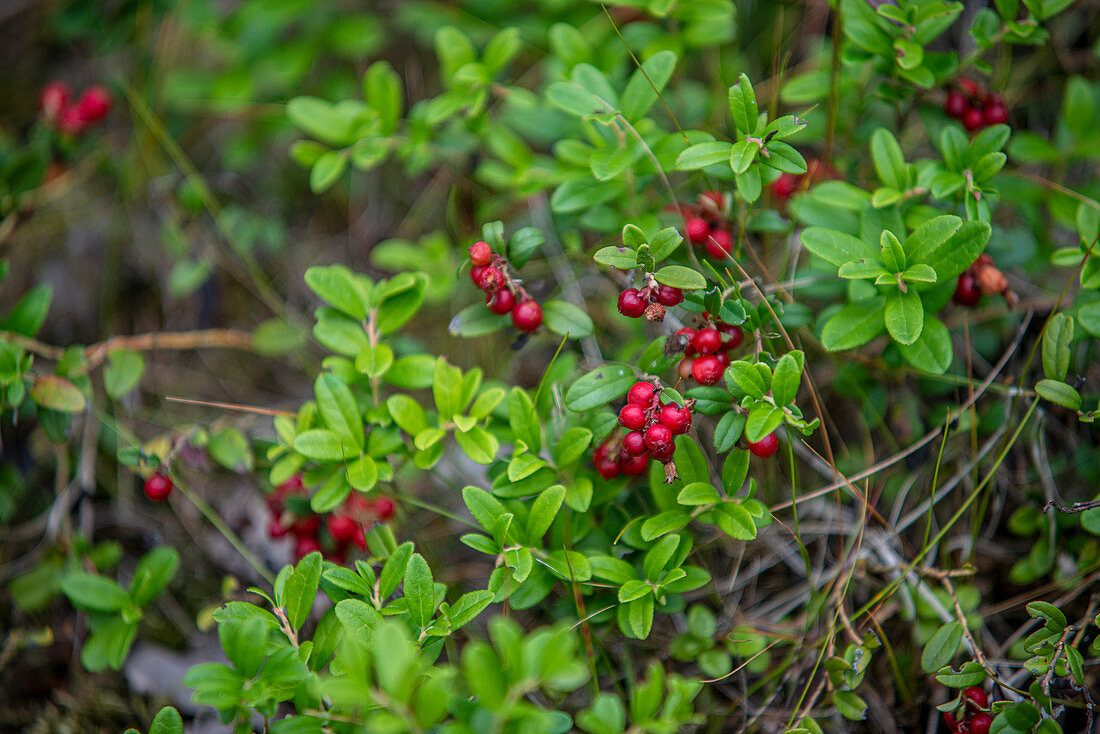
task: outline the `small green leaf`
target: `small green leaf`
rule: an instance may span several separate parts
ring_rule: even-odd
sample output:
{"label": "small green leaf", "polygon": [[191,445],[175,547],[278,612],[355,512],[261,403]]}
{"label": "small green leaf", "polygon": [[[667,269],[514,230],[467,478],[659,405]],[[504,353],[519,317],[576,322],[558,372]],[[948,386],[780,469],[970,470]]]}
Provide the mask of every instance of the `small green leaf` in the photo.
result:
{"label": "small green leaf", "polygon": [[911,345],[918,339],[924,329],[924,309],[920,296],[915,291],[911,290],[906,293],[896,291],[889,293],[886,297],[884,318],[886,327],[893,338],[901,344],[906,345]]}
{"label": "small green leaf", "polygon": [[145,370],[145,358],[138,352],[129,350],[115,349],[108,352],[108,364],[103,373],[105,391],[112,398],[117,399],[128,393],[138,385]]}
{"label": "small green leaf", "polygon": [[1080,410],[1082,406],[1082,399],[1080,393],[1071,386],[1063,382],[1045,379],[1036,384],[1036,391],[1040,397],[1072,410]]}
{"label": "small green leaf", "polygon": [[963,635],[963,627],[958,621],[951,621],[938,628],[924,648],[921,658],[921,664],[924,671],[928,673],[934,673],[939,671],[950,663],[959,650]]}
{"label": "small green leaf", "polygon": [[406,569],[404,581],[404,591],[411,619],[414,625],[422,629],[428,626],[435,611],[435,600],[434,583],[430,569],[427,563],[419,553],[415,553],[410,557]]}
{"label": "small green leaf", "polygon": [[659,283],[682,289],[701,289],[706,287],[706,279],[695,270],[682,266],[670,265],[662,268],[653,275]]}

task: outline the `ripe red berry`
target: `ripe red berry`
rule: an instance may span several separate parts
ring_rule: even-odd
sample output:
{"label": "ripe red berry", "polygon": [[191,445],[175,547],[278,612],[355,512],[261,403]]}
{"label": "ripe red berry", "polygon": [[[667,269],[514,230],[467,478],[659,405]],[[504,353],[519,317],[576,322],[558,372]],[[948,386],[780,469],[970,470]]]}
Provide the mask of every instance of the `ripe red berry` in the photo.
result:
{"label": "ripe red berry", "polygon": [[322,549],[316,538],[310,536],[298,537],[295,549],[295,557],[300,560],[311,553],[316,552],[320,552]]}
{"label": "ripe red berry", "polygon": [[970,79],[966,78],[960,78],[955,81],[967,96],[974,97],[981,97],[981,91],[977,83]]}
{"label": "ripe red berry", "polygon": [[287,527],[283,526],[278,517],[272,517],[267,526],[267,532],[270,538],[274,539],[278,539],[286,536],[289,531]]}
{"label": "ripe red berry", "polygon": [[655,387],[652,383],[644,381],[637,381],[629,390],[627,396],[628,403],[640,406],[644,408],[648,407],[652,401],[654,391]]}
{"label": "ripe red berry", "polygon": [[776,433],[772,432],[764,437],[758,442],[747,441],[748,447],[751,453],[760,458],[767,458],[775,454],[778,449],[779,443]]}
{"label": "ripe red berry", "polygon": [[969,734],[989,734],[993,721],[993,719],[990,714],[983,712],[979,712],[972,716],[967,723]]}
{"label": "ripe red berry", "polygon": [[790,173],[782,173],[771,185],[772,191],[775,196],[781,200],[787,200],[798,190],[800,182],[800,177]]}
{"label": "ripe red berry", "polygon": [[640,290],[633,288],[628,288],[619,294],[617,306],[620,313],[631,318],[638,318],[643,315],[648,305],[647,301],[641,295]]}
{"label": "ripe red berry", "polygon": [[620,463],[617,459],[604,456],[604,457],[596,459],[595,463],[596,469],[603,479],[609,481],[617,477],[622,470]]}
{"label": "ripe red berry", "polygon": [[486,266],[472,266],[469,272],[470,279],[477,288],[482,288],[481,284]]}
{"label": "ripe red berry", "polygon": [[944,106],[944,110],[947,115],[956,119],[962,119],[969,107],[969,103],[965,95],[958,91],[951,91],[947,96]]}
{"label": "ripe red berry", "polygon": [[[503,275],[499,269],[490,265],[479,270],[477,279],[474,281],[478,288],[489,293],[493,293],[504,286],[504,279]],[[476,268],[471,268],[471,278],[474,277],[473,272]]]}
{"label": "ripe red berry", "polygon": [[542,322],[542,310],[539,304],[530,298],[515,305],[511,313],[511,320],[515,327],[521,331],[526,332],[532,332],[536,330]]}
{"label": "ripe red berry", "polygon": [[153,474],[145,480],[144,487],[144,492],[148,499],[155,502],[161,502],[167,499],[173,488],[173,484],[170,478],[165,474],[158,472]]}
{"label": "ripe red berry", "polygon": [[626,434],[623,439],[623,452],[628,456],[640,456],[646,454],[648,450],[643,433],[639,430],[635,430]]}
{"label": "ripe red berry", "polygon": [[88,122],[81,115],[78,109],[74,106],[70,106],[63,109],[58,120],[58,129],[63,133],[74,137],[83,134],[87,128]]}
{"label": "ripe red berry", "polygon": [[681,407],[674,404],[668,404],[663,406],[659,415],[659,422],[670,429],[673,434],[677,435],[686,434],[690,429],[692,422],[692,415],[690,410],[685,406]]}
{"label": "ripe red berry", "polygon": [[681,289],[665,285],[661,285],[657,291],[656,297],[658,302],[667,307],[672,307],[677,305],[685,300]]}
{"label": "ripe red berry", "polygon": [[696,330],[690,327],[684,327],[675,332],[675,335],[682,335],[686,337],[686,345],[684,353],[687,356],[694,354],[695,350],[692,343],[696,333]]}
{"label": "ripe red berry", "polygon": [[88,123],[96,122],[107,115],[112,103],[112,98],[108,90],[100,85],[93,85],[85,90],[81,97],[76,103],[76,107],[84,121]]}
{"label": "ripe red berry", "polygon": [[974,277],[968,273],[963,272],[958,278],[956,287],[952,299],[956,304],[967,307],[972,307],[977,305],[981,298],[981,291]]}
{"label": "ripe red berry", "polygon": [[472,265],[476,267],[483,267],[490,264],[492,257],[492,249],[485,241],[478,241],[469,247],[469,256]]}
{"label": "ripe red berry", "polygon": [[724,370],[724,368],[729,366],[731,362],[730,354],[726,351],[719,351],[714,355],[722,366]]}
{"label": "ripe red berry", "polygon": [[314,537],[318,531],[320,526],[320,516],[313,514],[306,517],[300,518],[294,522],[290,529],[291,533],[300,538],[307,537]]}
{"label": "ripe red berry", "polygon": [[646,422],[646,409],[639,405],[629,403],[620,410],[618,423],[629,430],[639,430],[643,428]]}
{"label": "ripe red berry", "polygon": [[726,337],[722,343],[722,349],[728,351],[740,346],[743,342],[744,338],[744,333],[741,327],[737,325],[721,324],[718,327],[719,331]]}
{"label": "ripe red berry", "polygon": [[958,729],[958,723],[955,717],[950,712],[942,712],[942,719],[946,727],[952,732],[956,732]]}
{"label": "ripe red berry", "polygon": [[696,332],[692,342],[694,349],[699,353],[703,355],[715,354],[722,346],[722,339],[720,333],[715,329],[709,328],[705,328]]}
{"label": "ripe red berry", "polygon": [[394,516],[395,510],[395,506],[392,500],[387,497],[377,497],[373,503],[373,512],[379,520],[385,521],[390,519]]}
{"label": "ripe red berry", "polygon": [[967,688],[962,691],[962,696],[978,708],[983,709],[987,707],[988,703],[988,697],[984,689],[979,686],[973,686]]}
{"label": "ripe red berry", "polygon": [[69,101],[71,94],[71,89],[69,85],[60,81],[53,81],[43,87],[39,97],[39,108],[47,120],[51,121],[56,120]]}
{"label": "ripe red berry", "polygon": [[713,385],[719,382],[725,369],[717,357],[712,355],[695,358],[692,367],[692,375],[695,380],[703,385]]}
{"label": "ripe red berry", "polygon": [[1006,108],[1002,105],[998,104],[992,104],[985,107],[983,113],[983,120],[986,125],[1006,124],[1009,119]]}
{"label": "ripe red berry", "polygon": [[715,229],[711,231],[706,242],[706,250],[708,255],[713,258],[721,260],[726,258],[728,253],[733,250],[734,244],[732,236],[730,232],[724,229]]}
{"label": "ripe red berry", "polygon": [[489,293],[486,294],[486,303],[490,311],[495,314],[502,315],[509,313],[515,305],[515,297],[512,291],[505,287],[499,289],[495,294]]}
{"label": "ripe red berry", "polygon": [[337,544],[345,544],[349,542],[354,538],[356,529],[359,525],[352,518],[345,515],[332,514],[327,517],[326,525],[329,533]]}
{"label": "ripe red berry", "polygon": [[705,243],[710,232],[710,227],[707,221],[698,217],[694,217],[688,219],[685,225],[685,233],[688,240],[694,244],[700,244]]}
{"label": "ripe red berry", "polygon": [[621,462],[621,470],[624,475],[629,476],[639,476],[644,474],[648,469],[650,458],[647,454],[639,456],[627,456],[622,458]]}
{"label": "ripe red berry", "polygon": [[981,109],[971,108],[963,115],[962,122],[967,131],[974,131],[982,127],[984,123],[984,117]]}
{"label": "ripe red berry", "polygon": [[669,427],[661,423],[657,423],[649,427],[645,433],[645,442],[650,451],[657,452],[661,451],[671,443],[673,438],[673,434]]}

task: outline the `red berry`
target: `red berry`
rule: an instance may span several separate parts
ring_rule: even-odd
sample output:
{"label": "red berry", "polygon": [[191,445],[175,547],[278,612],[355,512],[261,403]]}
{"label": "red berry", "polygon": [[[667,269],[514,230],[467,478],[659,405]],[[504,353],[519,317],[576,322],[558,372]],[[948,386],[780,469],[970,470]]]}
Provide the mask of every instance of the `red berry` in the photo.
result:
{"label": "red berry", "polygon": [[982,709],[986,708],[988,703],[988,697],[984,689],[979,686],[974,686],[966,688],[962,692],[962,696],[970,702],[974,704],[977,708]]}
{"label": "red berry", "polygon": [[385,521],[390,519],[394,516],[395,510],[395,506],[392,500],[387,497],[377,497],[373,503],[373,509],[374,513],[379,520]]}
{"label": "red berry", "polygon": [[657,423],[649,427],[645,433],[645,442],[650,451],[657,452],[662,450],[672,443],[673,435],[669,427],[661,423]]}
{"label": "red berry", "polygon": [[70,106],[63,109],[58,120],[58,128],[62,133],[75,137],[84,133],[89,123],[81,116],[78,109],[74,106]]}
{"label": "red berry", "polygon": [[709,328],[705,328],[696,332],[692,342],[694,349],[699,353],[703,355],[713,354],[719,351],[722,346],[722,339],[720,333],[715,329]]}
{"label": "red berry", "polygon": [[728,254],[733,250],[734,245],[732,236],[730,232],[724,229],[716,229],[712,230],[706,242],[706,250],[708,255],[713,258],[721,260],[726,258]]}
{"label": "red berry", "polygon": [[729,366],[731,362],[730,354],[726,351],[719,351],[714,355],[722,366],[724,370],[724,368]]}
{"label": "red berry", "polygon": [[725,369],[717,357],[713,355],[700,357],[695,359],[692,366],[692,375],[695,380],[703,385],[713,385],[719,382]]}
{"label": "red berry", "polygon": [[647,407],[651,404],[655,387],[652,383],[644,381],[637,381],[629,390],[627,396],[628,403],[640,406]]}
{"label": "red berry", "polygon": [[633,288],[628,288],[619,294],[617,306],[620,313],[631,318],[638,318],[643,315],[648,305],[647,301],[641,295],[640,290]]}
{"label": "red berry", "polygon": [[329,533],[337,544],[345,544],[351,541],[354,537],[358,523],[350,517],[343,515],[331,514],[327,519],[326,523]]}
{"label": "red berry", "polygon": [[981,298],[981,291],[974,277],[968,273],[963,272],[958,278],[956,287],[952,299],[956,304],[967,307],[972,307],[977,305]]}
{"label": "red berry", "polygon": [[165,474],[158,472],[148,477],[144,484],[144,492],[148,499],[155,502],[161,502],[167,499],[173,488],[173,484],[170,478]]}
{"label": "red berry", "polygon": [[673,434],[677,435],[686,434],[690,429],[692,422],[692,415],[690,410],[685,406],[681,407],[674,404],[668,404],[663,406],[659,415],[659,419],[660,423],[669,428]]}
{"label": "red berry", "polygon": [[475,286],[482,289],[481,282],[487,266],[472,266],[469,272],[469,275],[471,280]]}
{"label": "red berry", "polygon": [[629,476],[639,476],[644,474],[648,469],[650,457],[647,455],[631,456],[624,457],[621,461],[621,470],[624,475]]}
{"label": "red berry", "polygon": [[515,305],[515,297],[512,291],[505,287],[499,289],[495,294],[489,293],[486,294],[486,303],[490,311],[495,314],[502,315],[509,313]]}
{"label": "red berry", "polygon": [[760,458],[767,458],[775,454],[778,449],[779,443],[776,433],[772,432],[756,443],[748,441],[748,447],[751,453]]}
{"label": "red berry", "polygon": [[656,296],[658,302],[667,307],[672,307],[677,305],[685,300],[681,289],[665,285],[661,285],[658,289]]}
{"label": "red berry", "polygon": [[617,459],[610,458],[605,456],[596,460],[595,463],[596,469],[603,479],[609,481],[617,477],[622,470],[620,463]]}
{"label": "red berry", "polygon": [[47,120],[51,121],[56,120],[69,101],[71,94],[71,89],[69,85],[59,80],[46,84],[41,91],[39,99],[39,108]]}
{"label": "red berry", "polygon": [[618,423],[629,430],[639,430],[644,427],[646,420],[646,409],[639,405],[629,403],[620,410]]}
{"label": "red berry", "polygon": [[268,524],[267,531],[269,536],[273,539],[278,539],[286,536],[289,529],[282,525],[278,517],[273,517]]}
{"label": "red berry", "polygon": [[964,114],[962,121],[965,128],[969,131],[973,131],[978,129],[984,125],[984,117],[981,109],[971,108]]}
{"label": "red berry", "polygon": [[798,190],[801,178],[791,173],[782,173],[771,185],[773,194],[778,198],[782,200],[787,200]]}
{"label": "red berry", "polygon": [[542,322],[542,310],[539,304],[530,298],[515,305],[511,312],[511,320],[515,327],[521,331],[526,332],[532,332],[536,330]]}
{"label": "red berry", "polygon": [[88,123],[93,123],[107,115],[112,103],[112,97],[106,88],[100,85],[94,85],[85,90],[81,97],[76,103],[76,107],[84,121]]}
{"label": "red berry", "polygon": [[977,83],[967,78],[960,78],[955,81],[967,96],[974,97],[981,97],[981,91]]}
{"label": "red berry", "polygon": [[[477,287],[486,292],[492,293],[504,286],[504,280],[503,275],[499,269],[493,266],[487,266],[481,269],[471,268],[471,277]],[[476,279],[474,279],[474,271],[478,269],[478,274]]]}
{"label": "red berry", "polygon": [[993,104],[985,107],[983,113],[983,120],[986,125],[990,125],[1003,124],[1007,123],[1009,119],[1007,111],[1003,105],[997,104]]}
{"label": "red berry", "polygon": [[952,714],[948,712],[942,712],[942,719],[945,725],[952,732],[956,732],[958,729],[958,722]]}
{"label": "red berry", "polygon": [[485,241],[478,241],[469,247],[469,256],[472,265],[476,267],[483,267],[490,264],[492,257],[492,249]]}
{"label": "red berry", "polygon": [[969,734],[989,734],[993,721],[993,719],[990,714],[984,712],[980,712],[973,715],[967,723]]}
{"label": "red berry", "polygon": [[695,244],[700,244],[705,243],[710,232],[710,227],[707,221],[701,218],[695,217],[688,219],[685,225],[685,233],[689,241]]}
{"label": "red berry", "polygon": [[717,329],[727,337],[722,343],[722,349],[728,351],[740,346],[743,342],[744,338],[744,333],[741,327],[737,325],[720,324]]}
{"label": "red berry", "polygon": [[969,103],[965,95],[957,91],[952,91],[947,96],[944,106],[944,110],[947,115],[956,119],[962,119],[969,107]]}
{"label": "red berry", "polygon": [[675,332],[676,335],[682,335],[687,337],[686,341],[686,345],[684,353],[687,357],[695,353],[692,343],[696,333],[696,330],[690,327],[684,327]]}
{"label": "red berry", "polygon": [[295,555],[298,561],[313,552],[320,552],[322,549],[318,541],[314,537],[306,536],[298,538],[295,549]]}
{"label": "red berry", "polygon": [[300,518],[293,523],[289,531],[299,538],[310,537],[315,537],[320,527],[320,516],[313,514],[307,517]]}
{"label": "red berry", "polygon": [[635,430],[626,434],[623,439],[623,452],[628,456],[640,456],[646,454],[648,450],[643,433],[639,430]]}

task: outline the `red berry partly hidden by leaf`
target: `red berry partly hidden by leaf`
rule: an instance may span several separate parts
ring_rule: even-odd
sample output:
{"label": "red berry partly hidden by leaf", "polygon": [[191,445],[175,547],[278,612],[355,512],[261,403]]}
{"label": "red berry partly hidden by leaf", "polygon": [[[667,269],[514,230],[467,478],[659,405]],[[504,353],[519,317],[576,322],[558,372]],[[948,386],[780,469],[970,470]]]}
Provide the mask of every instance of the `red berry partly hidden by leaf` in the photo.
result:
{"label": "red berry partly hidden by leaf", "polygon": [[983,111],[983,120],[986,125],[1007,124],[1009,117],[1006,109],[1003,105],[997,104],[992,104],[985,107]]}
{"label": "red berry partly hidden by leaf", "polygon": [[952,299],[956,304],[967,307],[972,307],[977,305],[981,298],[981,291],[974,277],[968,273],[963,272],[958,278],[956,287]]}
{"label": "red berry partly hidden by leaf", "polygon": [[684,353],[687,356],[694,354],[695,350],[692,343],[696,333],[696,330],[690,327],[684,327],[675,332],[675,335],[682,335],[686,337],[686,347]]}
{"label": "red berry partly hidden by leaf", "polygon": [[958,728],[958,723],[955,717],[950,712],[942,712],[942,719],[946,727],[952,732],[956,732]]}
{"label": "red berry partly hidden by leaf", "polygon": [[681,407],[674,404],[668,404],[663,406],[659,415],[659,422],[670,429],[673,434],[678,435],[687,433],[690,429],[692,422],[692,415],[690,410],[685,406]]}
{"label": "red berry partly hidden by leaf", "polygon": [[657,452],[661,451],[671,443],[673,438],[673,434],[669,427],[659,423],[649,426],[645,433],[645,442],[650,451]]}
{"label": "red berry partly hidden by leaf", "polygon": [[723,369],[731,364],[731,359],[729,353],[726,351],[720,351],[714,355],[718,360],[721,365],[722,365]]}
{"label": "red berry partly hidden by leaf", "polygon": [[986,708],[988,704],[988,698],[987,694],[983,688],[979,686],[973,686],[967,688],[962,691],[962,696],[970,702],[974,704],[977,708],[982,709]]}
{"label": "red berry partly hidden by leaf", "polygon": [[760,458],[767,458],[775,454],[779,446],[778,438],[775,431],[763,437],[758,443],[747,441],[748,447],[751,453]]}
{"label": "red berry partly hidden by leaf", "polygon": [[537,302],[531,299],[527,299],[515,305],[511,312],[511,320],[515,327],[521,331],[526,332],[533,332],[541,325],[543,316],[541,307]]}
{"label": "red berry partly hidden by leaf", "polygon": [[791,173],[782,173],[771,185],[773,194],[778,198],[782,200],[788,199],[798,190],[800,182],[800,177]]}
{"label": "red berry partly hidden by leaf", "polygon": [[358,524],[352,518],[345,515],[332,514],[327,517],[326,525],[329,533],[337,544],[345,544],[351,541],[354,537]]}
{"label": "red berry partly hidden by leaf", "polygon": [[688,240],[694,244],[701,244],[705,242],[710,232],[710,226],[704,218],[694,217],[688,219],[685,225],[685,233]]}
{"label": "red berry partly hidden by leaf", "polygon": [[638,318],[643,315],[648,305],[647,301],[641,295],[640,290],[633,288],[628,288],[620,293],[617,304],[618,311],[623,315],[633,318]]}
{"label": "red berry partly hidden by leaf", "polygon": [[993,721],[993,719],[990,714],[983,712],[979,712],[972,716],[967,723],[969,734],[989,734]]}
{"label": "red berry partly hidden by leaf", "polygon": [[652,383],[644,381],[639,381],[633,384],[628,392],[627,397],[628,403],[644,407],[648,407],[652,401],[654,391],[655,387]]}
{"label": "red berry partly hidden by leaf", "polygon": [[728,253],[732,252],[734,244],[732,236],[730,232],[724,229],[717,229],[712,230],[706,241],[706,250],[708,255],[716,259],[726,259]]}
{"label": "red berry partly hidden by leaf", "polygon": [[715,329],[709,328],[705,328],[696,332],[692,343],[695,350],[699,353],[705,355],[713,354],[719,351],[722,346],[722,339],[720,333]]}
{"label": "red berry partly hidden by leaf", "polygon": [[703,385],[713,385],[720,381],[725,368],[716,356],[712,355],[695,358],[692,367],[692,375],[695,380]]}
{"label": "red berry partly hidden by leaf", "polygon": [[980,109],[970,108],[963,116],[962,121],[965,128],[969,131],[974,131],[980,128],[984,125],[984,118],[983,113]]}
{"label": "red berry partly hidden by leaf", "polygon": [[173,488],[173,484],[170,478],[161,472],[157,472],[148,477],[144,484],[144,492],[148,499],[155,502],[160,502],[166,500],[170,494]]}
{"label": "red berry partly hidden by leaf", "polygon": [[303,536],[298,538],[295,549],[295,554],[298,560],[300,560],[311,553],[316,552],[320,552],[322,549],[317,539],[311,536]]}
{"label": "red berry partly hidden by leaf", "polygon": [[639,405],[629,403],[621,409],[619,416],[619,422],[623,427],[633,431],[642,429],[646,422],[646,409]]}
{"label": "red berry partly hidden by leaf", "polygon": [[469,247],[469,256],[472,265],[476,267],[483,267],[490,264],[492,257],[492,249],[485,241],[478,241]]}
{"label": "red berry partly hidden by leaf", "polygon": [[373,503],[373,509],[374,513],[379,520],[385,521],[390,519],[394,516],[395,510],[395,506],[392,500],[387,497],[377,497]]}
{"label": "red berry partly hidden by leaf", "polygon": [[741,327],[737,325],[720,324],[718,328],[721,333],[726,337],[722,343],[722,349],[728,351],[740,346],[743,342],[744,338],[744,333]]}
{"label": "red berry partly hidden by leaf", "polygon": [[961,120],[969,108],[969,103],[965,95],[957,91],[951,91],[947,96],[944,106],[945,113],[949,116]]}
{"label": "red berry partly hidden by leaf", "polygon": [[647,454],[638,456],[627,456],[622,458],[621,463],[621,470],[624,475],[631,476],[639,476],[645,473],[648,469],[650,458]]}
{"label": "red berry partly hidden by leaf", "polygon": [[85,90],[75,105],[83,120],[88,123],[93,123],[106,116],[111,108],[112,98],[108,90],[100,85],[93,85]]}
{"label": "red berry partly hidden by leaf", "polygon": [[498,290],[495,294],[489,293],[486,294],[486,303],[490,311],[495,314],[502,315],[507,314],[511,311],[515,304],[515,297],[512,291],[506,287]]}
{"label": "red berry partly hidden by leaf", "polygon": [[50,121],[56,120],[69,101],[71,94],[71,89],[69,85],[60,81],[53,81],[43,87],[39,97],[39,108],[45,118]]}
{"label": "red berry partly hidden by leaf", "polygon": [[641,456],[647,453],[648,450],[643,433],[639,430],[635,430],[626,434],[623,439],[623,452],[628,456]]}
{"label": "red berry partly hidden by leaf", "polygon": [[658,288],[656,296],[659,303],[667,307],[672,307],[677,305],[685,300],[681,289],[665,285],[662,285]]}
{"label": "red berry partly hidden by leaf", "polygon": [[267,529],[269,537],[273,539],[278,539],[286,536],[289,529],[282,525],[278,517],[272,517],[268,524]]}

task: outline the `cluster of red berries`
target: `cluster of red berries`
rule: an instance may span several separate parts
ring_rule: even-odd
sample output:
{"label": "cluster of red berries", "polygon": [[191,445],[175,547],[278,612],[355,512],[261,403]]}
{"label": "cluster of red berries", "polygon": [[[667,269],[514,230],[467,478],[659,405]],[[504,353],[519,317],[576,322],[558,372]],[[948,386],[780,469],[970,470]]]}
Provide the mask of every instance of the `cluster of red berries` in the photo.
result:
{"label": "cluster of red berries", "polygon": [[143,489],[145,494],[148,499],[154,502],[164,502],[170,495],[174,485],[171,479],[163,469],[158,469],[145,480]]}
{"label": "cluster of red berries", "polygon": [[[321,552],[328,559],[340,564],[344,563],[349,547],[353,545],[361,550],[366,550],[365,529],[375,523],[393,518],[394,503],[387,497],[368,498],[354,491],[338,511],[327,513],[323,519],[324,532],[322,536],[322,516],[310,511],[301,477],[296,475],[276,488],[266,501],[272,516],[267,528],[268,535],[275,540],[290,535],[295,536],[295,555],[298,560],[313,552]],[[294,496],[302,498],[297,502],[288,504],[287,499]]]}
{"label": "cluster of red berries", "polygon": [[707,255],[718,260],[725,260],[734,247],[734,242],[730,229],[727,214],[729,201],[720,191],[708,191],[699,195],[696,204],[681,206],[681,213],[685,220],[685,236],[690,243],[697,246],[704,245]]}
{"label": "cluster of red berries", "polygon": [[991,255],[983,252],[958,278],[952,300],[960,306],[973,307],[977,305],[983,295],[1002,295],[1010,307],[1015,306],[1019,297],[1009,289],[1007,278],[995,265]]}
{"label": "cluster of red berries", "polygon": [[499,315],[510,314],[513,325],[522,332],[533,332],[541,325],[543,317],[540,305],[528,295],[521,285],[511,276],[507,263],[503,258],[493,252],[489,244],[483,241],[479,241],[470,246],[469,253],[471,265],[470,276],[473,284],[486,293],[486,304],[490,311]]}
{"label": "cluster of red berries", "polygon": [[675,306],[683,302],[684,296],[681,289],[665,285],[661,285],[651,280],[650,284],[640,290],[636,288],[629,288],[621,292],[618,298],[617,306],[619,313],[632,318],[639,318],[644,316],[648,321],[655,322],[662,321],[666,314],[666,308]]}
{"label": "cluster of red berries", "polygon": [[648,381],[638,381],[627,392],[627,402],[619,412],[619,424],[629,432],[621,437],[614,435],[598,447],[594,453],[594,462],[598,473],[607,481],[621,475],[636,476],[644,474],[647,470],[651,459],[663,462],[667,476],[670,480],[676,476],[673,455],[675,451],[674,437],[688,433],[691,427],[693,400],[686,400],[683,406],[672,403],[661,403],[660,396],[663,388]]}
{"label": "cluster of red berries", "polygon": [[988,734],[993,722],[992,716],[985,710],[988,705],[988,698],[985,690],[977,685],[963,690],[962,695],[965,700],[964,708],[954,714],[947,712],[942,713],[943,722],[951,733]]}
{"label": "cluster of red berries", "polygon": [[39,99],[39,108],[47,124],[55,126],[64,134],[76,137],[81,135],[93,124],[106,116],[112,106],[112,98],[106,87],[95,85],[87,88],[75,102],[70,103],[72,96],[72,88],[62,81],[52,81],[42,89]]}
{"label": "cluster of red berries", "polygon": [[678,365],[678,375],[685,380],[692,379],[702,385],[713,385],[718,383],[731,362],[729,352],[742,344],[744,339],[744,333],[740,326],[719,322],[715,325],[697,329],[685,327],[675,332],[670,348],[675,351],[683,351],[684,357]]}
{"label": "cluster of red berries", "polygon": [[988,126],[1007,123],[1009,118],[1003,99],[1000,95],[994,92],[981,89],[978,84],[969,79],[961,78],[956,81],[957,87],[949,92],[944,103],[944,111],[948,116],[960,120],[968,131],[975,131]]}
{"label": "cluster of red berries", "polygon": [[835,179],[840,177],[836,169],[831,166],[827,166],[817,159],[812,159],[807,162],[807,171],[803,174],[782,173],[771,185],[772,192],[776,199],[782,202],[786,202],[797,192],[822,179]]}

